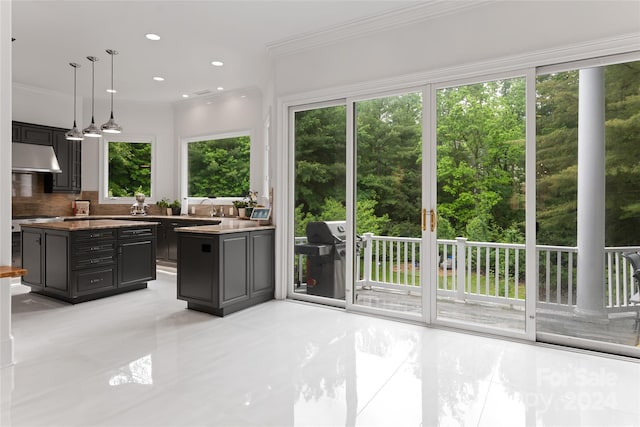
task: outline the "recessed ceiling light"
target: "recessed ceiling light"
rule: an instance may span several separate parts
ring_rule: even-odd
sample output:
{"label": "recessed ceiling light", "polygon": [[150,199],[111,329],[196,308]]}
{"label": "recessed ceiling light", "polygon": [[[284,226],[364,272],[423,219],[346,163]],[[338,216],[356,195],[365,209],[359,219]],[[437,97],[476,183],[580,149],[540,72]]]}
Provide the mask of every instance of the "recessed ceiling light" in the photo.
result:
{"label": "recessed ceiling light", "polygon": [[113,89],[106,89],[106,92],[109,93],[117,93],[117,90]]}
{"label": "recessed ceiling light", "polygon": [[184,98],[188,98],[190,96],[187,94],[182,94],[183,99]]}
{"label": "recessed ceiling light", "polygon": [[149,33],[144,36],[147,38],[147,39],[155,41],[160,40],[160,36],[156,34],[152,33]]}
{"label": "recessed ceiling light", "polygon": [[211,101],[207,101],[206,103],[207,105],[211,105],[213,103]]}
{"label": "recessed ceiling light", "polygon": [[246,95],[241,95],[241,98],[246,98]]}
{"label": "recessed ceiling light", "polygon": [[211,65],[219,67],[224,65],[225,64],[221,61],[215,60],[211,62]]}
{"label": "recessed ceiling light", "polygon": [[162,77],[157,76],[152,78],[156,81],[162,81],[166,80]]}
{"label": "recessed ceiling light", "polygon": [[217,87],[218,92],[219,91],[223,91],[225,89],[222,87]]}

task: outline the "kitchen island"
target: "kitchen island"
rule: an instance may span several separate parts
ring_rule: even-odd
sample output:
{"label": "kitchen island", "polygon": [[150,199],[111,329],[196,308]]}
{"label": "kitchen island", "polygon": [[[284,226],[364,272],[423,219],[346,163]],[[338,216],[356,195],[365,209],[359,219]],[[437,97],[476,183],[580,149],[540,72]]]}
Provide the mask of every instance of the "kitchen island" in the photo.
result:
{"label": "kitchen island", "polygon": [[187,302],[187,308],[221,316],[273,299],[275,286],[274,225],[260,225],[254,221],[234,219],[225,219],[218,225],[208,225],[177,228],[178,242],[177,280],[178,298]]}
{"label": "kitchen island", "polygon": [[22,225],[22,265],[29,273],[22,278],[22,283],[29,286],[33,292],[72,303],[87,301],[147,287],[147,281],[156,279],[156,223],[124,220],[85,220],[26,224]]}

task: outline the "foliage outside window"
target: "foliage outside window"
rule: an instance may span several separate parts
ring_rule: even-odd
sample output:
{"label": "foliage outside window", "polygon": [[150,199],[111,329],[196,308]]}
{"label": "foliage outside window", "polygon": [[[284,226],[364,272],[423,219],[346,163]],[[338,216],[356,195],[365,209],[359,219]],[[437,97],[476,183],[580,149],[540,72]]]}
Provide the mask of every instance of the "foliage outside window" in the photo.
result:
{"label": "foliage outside window", "polygon": [[251,140],[247,135],[234,137],[188,142],[187,147],[188,169],[188,197],[232,197],[248,194],[250,185],[250,152]]}
{"label": "foliage outside window", "polygon": [[107,185],[108,197],[135,197],[136,192],[142,193],[149,197],[151,194],[151,181],[152,143],[145,142],[109,141],[107,146],[108,154],[108,178]]}
{"label": "foliage outside window", "polygon": [[[536,167],[538,244],[573,246],[577,245],[578,142],[579,70],[571,70],[538,76],[536,85],[537,95],[537,150]],[[605,246],[635,246],[637,242],[637,231],[640,226],[640,204],[638,200],[637,183],[640,179],[640,169],[637,162],[640,157],[640,135],[638,131],[640,120],[640,61],[605,66],[604,72],[605,102],[605,166],[606,170],[605,231]]]}

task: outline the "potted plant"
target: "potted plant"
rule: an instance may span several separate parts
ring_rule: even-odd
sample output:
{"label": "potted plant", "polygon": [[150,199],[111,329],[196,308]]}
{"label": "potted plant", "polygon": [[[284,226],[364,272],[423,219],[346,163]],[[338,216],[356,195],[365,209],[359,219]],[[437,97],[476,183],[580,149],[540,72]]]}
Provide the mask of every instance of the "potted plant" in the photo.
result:
{"label": "potted plant", "polygon": [[171,207],[172,215],[180,215],[181,207],[181,203],[179,200],[175,200],[169,205],[170,209]]}
{"label": "potted plant", "polygon": [[246,213],[246,209],[248,205],[248,202],[244,200],[240,200],[238,201],[234,201],[233,204],[237,211],[238,218],[239,217],[245,217]]}
{"label": "potted plant", "polygon": [[163,212],[170,216],[171,213],[170,202],[168,198],[163,198],[156,203],[156,204],[160,209],[161,213]]}
{"label": "potted plant", "polygon": [[249,191],[247,198],[246,197],[247,203],[247,208],[245,209],[245,213],[246,217],[250,217],[252,213],[254,207],[257,206],[257,202],[258,192],[256,191]]}

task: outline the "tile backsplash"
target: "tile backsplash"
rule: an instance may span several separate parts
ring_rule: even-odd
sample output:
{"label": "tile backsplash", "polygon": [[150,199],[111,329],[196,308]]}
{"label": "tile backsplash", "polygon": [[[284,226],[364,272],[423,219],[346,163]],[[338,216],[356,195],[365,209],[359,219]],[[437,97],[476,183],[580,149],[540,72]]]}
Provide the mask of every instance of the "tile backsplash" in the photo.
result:
{"label": "tile backsplash", "polygon": [[[77,194],[55,193],[44,193],[44,174],[30,174],[12,173],[12,217],[32,215],[51,216],[73,216],[73,210],[72,205],[74,200],[87,200],[91,201],[90,214],[95,215],[125,215],[130,213],[130,204],[98,204],[98,191],[84,191]],[[160,214],[160,209],[154,205],[150,205],[149,214]]]}

